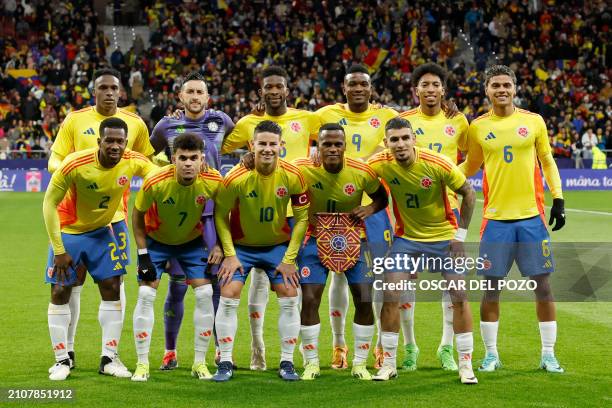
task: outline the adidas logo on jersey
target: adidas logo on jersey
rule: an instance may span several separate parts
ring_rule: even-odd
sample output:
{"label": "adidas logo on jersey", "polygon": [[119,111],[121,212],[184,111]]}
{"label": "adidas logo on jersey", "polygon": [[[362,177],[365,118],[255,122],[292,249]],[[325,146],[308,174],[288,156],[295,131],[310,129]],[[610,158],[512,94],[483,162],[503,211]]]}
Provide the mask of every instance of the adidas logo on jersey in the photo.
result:
{"label": "adidas logo on jersey", "polygon": [[348,123],[346,119],[347,118],[342,118],[338,123],[343,126],[349,125],[348,124]]}
{"label": "adidas logo on jersey", "polygon": [[95,133],[94,129],[90,127],[90,128],[83,132],[84,135],[95,135]]}
{"label": "adidas logo on jersey", "polygon": [[97,184],[97,182],[96,184],[95,182],[91,184],[86,187],[87,189],[96,190],[99,188]]}
{"label": "adidas logo on jersey", "polygon": [[323,186],[321,182],[318,182],[314,184],[313,183],[312,187],[320,190],[323,190]]}
{"label": "adidas logo on jersey", "polygon": [[119,270],[123,269],[123,267],[121,263],[120,262],[116,262],[115,266],[114,266],[113,270]]}
{"label": "adidas logo on jersey", "polygon": [[489,132],[485,138],[485,140],[491,140],[496,138],[496,136],[492,133],[494,132]]}
{"label": "adidas logo on jersey", "polygon": [[175,203],[175,202],[172,197],[169,197],[169,198],[162,202],[162,204],[174,205]]}
{"label": "adidas logo on jersey", "polygon": [[416,135],[424,135],[424,130],[423,132],[422,128],[418,128],[415,132]]}
{"label": "adidas logo on jersey", "polygon": [[245,196],[248,198],[257,198],[258,196],[255,190],[253,190],[248,194]]}
{"label": "adidas logo on jersey", "polygon": [[400,182],[398,178],[396,177],[390,181],[391,184],[400,185]]}
{"label": "adidas logo on jersey", "polygon": [[543,266],[543,268],[547,268],[546,269],[554,267],[553,266],[551,260],[547,260]]}

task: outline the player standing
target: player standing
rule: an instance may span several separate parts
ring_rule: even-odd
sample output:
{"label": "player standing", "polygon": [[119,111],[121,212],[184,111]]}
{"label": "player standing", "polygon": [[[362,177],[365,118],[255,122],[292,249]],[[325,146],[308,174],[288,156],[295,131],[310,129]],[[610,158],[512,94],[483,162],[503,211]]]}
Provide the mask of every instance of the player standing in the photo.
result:
{"label": "player standing", "polygon": [[[549,226],[555,222],[553,231],[561,229],[565,225],[564,203],[559,172],[552,156],[545,122],[540,115],[515,107],[513,100],[516,94],[516,76],[508,66],[498,65],[489,68],[485,75],[486,94],[493,106],[492,110],[473,121],[469,128],[468,141],[468,157],[461,167],[466,175],[474,175],[484,163],[483,179],[484,205],[481,232],[480,256],[488,258],[488,269],[479,271],[489,282],[490,287],[497,288],[498,282],[506,277],[515,260],[521,273],[536,282],[536,307],[542,346],[540,367],[550,372],[560,373],[564,371],[553,354],[557,333],[555,306],[548,276],[555,270],[550,247],[550,236],[546,228],[544,212],[544,194],[540,166],[553,196],[553,204],[550,215]],[[481,304],[481,333],[486,350],[486,354],[479,371],[493,371],[502,366],[496,346],[499,320],[499,290],[485,291]]]}
{"label": "player standing", "polygon": [[[287,161],[309,156],[311,141],[316,138],[316,134],[319,124],[313,112],[298,109],[288,108],[286,99],[289,93],[287,72],[283,68],[275,66],[271,66],[263,70],[259,93],[265,107],[264,115],[249,114],[239,120],[232,132],[223,142],[222,154],[230,153],[237,149],[250,145],[255,127],[264,120],[268,120],[278,124],[281,128],[284,142],[280,149],[279,158]],[[255,370],[266,370],[265,349],[263,334],[264,317],[269,294],[269,282],[263,272],[257,270],[251,276],[248,298],[249,319],[252,339],[250,369]],[[288,217],[293,217],[292,210],[289,206]],[[292,226],[293,222],[290,218],[289,225]]]}
{"label": "player standing", "polygon": [[[316,165],[309,159],[298,159],[293,162],[300,170],[306,182],[311,201],[309,211],[310,229],[311,235],[299,254],[300,281],[302,289],[301,334],[305,359],[305,369],[301,379],[312,380],[320,375],[318,345],[320,329],[319,307],[329,271],[321,262],[318,255],[316,239],[317,233],[316,214],[324,212],[351,213],[354,217],[363,220],[386,207],[388,203],[387,193],[379,181],[377,176],[368,165],[355,159],[345,158],[346,138],[343,127],[336,123],[322,125],[319,131],[318,148],[321,165]],[[374,321],[372,303],[372,289],[373,277],[366,259],[369,255],[363,232],[360,256],[356,264],[348,270],[339,272],[346,275],[353,297],[355,308],[353,328],[355,347],[355,356],[352,366],[352,375],[363,380],[371,380],[371,375],[365,367],[374,331]],[[361,205],[363,192],[371,197],[372,203],[366,206]]]}
{"label": "player standing", "polygon": [[[152,155],[154,150],[150,143],[147,126],[139,116],[117,106],[121,88],[120,73],[114,69],[105,68],[95,71],[93,75],[95,106],[85,108],[69,113],[61,125],[51,149],[51,154],[48,164],[48,169],[51,174],[59,167],[66,156],[73,152],[97,147],[97,140],[100,136],[97,132],[101,122],[110,117],[117,117],[127,123],[129,136],[126,147],[147,157]],[[72,289],[69,304],[71,312],[71,320],[68,331],[67,347],[73,368],[75,363],[74,340],[80,313],[80,296],[86,273],[77,264],[77,269],[79,277]],[[130,250],[127,222],[127,195],[112,220],[112,230],[119,243],[120,257],[129,264]],[[122,281],[120,289],[122,317],[125,313],[125,289]]]}
{"label": "player standing", "polygon": [[[237,327],[237,313],[241,291],[250,269],[254,267],[264,269],[278,298],[280,308],[278,326],[281,343],[281,358],[279,374],[286,381],[300,380],[293,366],[293,353],[299,332],[300,322],[297,289],[299,282],[295,261],[308,224],[307,214],[309,203],[305,181],[296,167],[278,158],[282,147],[281,128],[277,123],[265,120],[255,127],[253,138],[255,169],[249,170],[242,166],[236,166],[227,174],[217,196],[215,218],[218,234],[223,247],[225,258],[217,275],[222,286],[220,304],[216,317],[216,326],[221,354],[221,359],[213,381],[228,381],[233,377],[232,354]],[[290,200],[293,208],[295,223],[292,231],[287,222],[287,207]]]}
{"label": "player standing", "polygon": [[[432,259],[446,260],[453,256],[464,257],[463,243],[472,216],[476,194],[458,167],[442,155],[415,146],[415,137],[409,122],[401,117],[389,121],[385,127],[386,135],[385,144],[389,151],[379,153],[369,160],[370,165],[382,180],[387,182],[393,198],[396,223],[395,238],[388,257],[392,259],[405,254],[414,258],[424,257]],[[449,292],[453,303],[453,323],[459,357],[459,375],[462,383],[474,385],[478,381],[474,375],[471,362],[473,347],[472,322],[470,309],[465,292],[459,288],[451,288]],[[381,333],[384,356],[383,366],[372,379],[384,381],[397,376],[396,364],[399,324],[399,296],[403,291],[385,291],[385,299],[381,314]],[[395,283],[410,279],[410,275],[422,271],[407,269],[403,266],[397,265],[385,273],[385,281]],[[434,263],[426,268],[433,272],[441,272],[447,283],[465,279],[453,269],[446,266],[447,262]],[[459,225],[449,205],[446,186],[463,196]]]}
{"label": "player standing", "polygon": [[[185,77],[180,87],[179,98],[186,110],[177,117],[164,117],[157,124],[152,132],[150,141],[157,155],[163,152],[167,162],[173,150],[173,142],[178,136],[187,132],[197,134],[204,143],[204,161],[213,168],[219,170],[221,163],[221,148],[224,138],[234,129],[234,122],[223,112],[207,108],[209,96],[207,86],[203,77],[198,72],[192,72]],[[185,281],[185,275],[176,260],[170,260],[168,291],[164,307],[165,351],[161,366],[161,370],[170,370],[178,367],[176,347],[177,339],[184,313],[184,299],[188,286]],[[213,215],[214,203],[211,199],[206,205],[203,216],[205,229],[213,224]],[[208,248],[216,248],[216,232],[212,230],[206,235]],[[219,296],[219,286],[213,282],[213,306],[217,311]],[[211,271],[216,273],[216,268]]]}
{"label": "player standing", "polygon": [[71,321],[71,311],[68,305],[72,288],[77,282],[75,267],[82,263],[98,285],[102,299],[99,309],[98,317],[102,332],[102,354],[99,373],[120,377],[130,377],[130,373],[116,356],[123,323],[120,301],[120,278],[125,272],[125,259],[120,258],[120,244],[109,225],[119,207],[133,175],[144,176],[156,167],[143,155],[126,149],[129,126],[121,119],[114,117],[102,120],[99,128],[98,148],[87,149],[68,155],[53,175],[45,195],[43,206],[44,220],[51,244],[47,265],[46,282],[51,284],[51,300],[48,310],[48,325],[56,363],[50,370],[49,379],[54,380],[65,380],[70,373],[71,363],[67,347],[69,325]]}
{"label": "player standing", "polygon": [[[138,269],[139,289],[138,300],[134,313],[134,335],[138,357],[137,365],[132,381],[147,381],[149,374],[149,364],[148,357],[154,321],[154,303],[161,275],[168,259],[175,259],[185,273],[193,289],[196,301],[194,310],[195,352],[192,374],[200,379],[208,379],[212,377],[206,365],[205,358],[209,342],[213,332],[214,314],[212,299],[213,289],[207,267],[213,263],[219,263],[223,256],[206,249],[202,235],[203,225],[200,218],[207,200],[213,199],[222,180],[218,171],[208,167],[206,171],[200,172],[203,161],[204,142],[197,134],[185,133],[174,139],[173,147],[172,164],[149,174],[145,179],[136,199],[132,219],[135,238],[138,249]],[[214,226],[209,232],[215,233]]]}
{"label": "player standing", "polygon": [[[347,136],[346,156],[353,159],[366,160],[374,154],[383,149],[384,127],[388,120],[398,115],[397,111],[390,108],[377,106],[369,102],[373,91],[370,75],[368,69],[361,65],[353,65],[348,69],[341,87],[348,103],[338,103],[320,108],[316,113],[320,123],[338,123],[343,126]],[[344,333],[346,317],[349,301],[348,294],[349,288],[345,274],[333,274],[329,290],[329,312],[333,336],[333,345],[332,368],[341,369],[348,367],[348,348],[346,344]],[[391,242],[392,234],[391,222],[387,210],[382,210],[367,218],[365,222],[368,245],[374,257],[384,256]],[[367,205],[371,202],[365,195],[363,205]]]}
{"label": "player standing", "polygon": [[[468,122],[466,117],[461,112],[449,119],[442,110],[442,101],[444,100],[447,74],[442,67],[434,63],[427,63],[417,67],[412,74],[412,84],[416,91],[420,103],[418,107],[409,111],[400,113],[400,117],[407,119],[411,123],[416,139],[416,146],[428,149],[444,155],[456,165],[459,151],[467,151],[467,140]],[[437,355],[443,369],[455,372],[458,368],[453,356],[453,313],[452,304],[448,292],[444,290],[442,303],[443,319],[443,328],[441,341],[437,351]],[[419,352],[414,333],[414,312],[415,302],[405,302],[400,307],[400,320],[404,337],[405,357],[402,365],[405,370],[416,370]],[[448,189],[448,199],[456,218],[459,219],[459,205],[456,194]]]}

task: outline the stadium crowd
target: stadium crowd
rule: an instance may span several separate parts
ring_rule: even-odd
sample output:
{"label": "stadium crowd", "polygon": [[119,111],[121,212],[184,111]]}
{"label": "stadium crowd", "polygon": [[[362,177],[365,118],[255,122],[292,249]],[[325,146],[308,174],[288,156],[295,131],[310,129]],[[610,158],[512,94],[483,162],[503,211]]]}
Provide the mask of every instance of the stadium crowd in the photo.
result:
{"label": "stadium crowd", "polygon": [[[123,14],[122,23],[149,26],[149,46],[138,36],[129,50],[117,49],[102,32],[92,1],[4,0],[0,23],[0,157],[45,157],[60,123],[69,111],[93,104],[91,74],[95,68],[109,64],[122,71],[124,90],[120,104],[141,113],[150,127],[177,107],[176,93],[181,75],[199,69],[208,80],[211,107],[224,111],[236,121],[250,111],[259,98],[257,78],[263,67],[273,64],[284,66],[291,76],[289,105],[312,110],[343,99],[341,84],[346,67],[357,61],[372,67],[376,101],[404,111],[419,103],[409,85],[411,70],[428,60],[438,62],[451,72],[446,93],[471,120],[491,109],[482,92],[484,67],[494,62],[512,66],[519,80],[516,105],[539,113],[546,119],[555,156],[591,159],[593,146],[612,150],[612,86],[610,80],[610,32],[611,14],[605,2],[504,0],[475,2],[381,1],[377,2],[334,0],[323,2],[296,1],[266,2],[209,1],[206,5],[191,1],[141,1],[140,13]],[[34,69],[38,76],[16,78],[10,75],[13,69]],[[142,108],[153,101],[152,110]],[[539,3],[538,11],[530,8]]]}

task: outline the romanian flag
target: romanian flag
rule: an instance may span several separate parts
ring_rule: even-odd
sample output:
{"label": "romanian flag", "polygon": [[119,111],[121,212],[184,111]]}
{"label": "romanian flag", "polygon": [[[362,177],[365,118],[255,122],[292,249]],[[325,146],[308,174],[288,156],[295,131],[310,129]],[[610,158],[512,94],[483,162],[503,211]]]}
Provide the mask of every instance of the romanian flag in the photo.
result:
{"label": "romanian flag", "polygon": [[417,43],[417,27],[414,27],[410,33],[410,34],[406,40],[405,39],[404,54],[406,56],[410,56],[413,49],[416,47]]}
{"label": "romanian flag", "polygon": [[33,84],[37,86],[41,86],[41,83],[38,77],[37,71],[33,69],[10,69],[6,71],[9,75],[17,80],[21,84],[25,86],[28,85],[29,81]]}
{"label": "romanian flag", "polygon": [[390,51],[384,49],[376,48],[372,48],[368,53],[364,59],[364,63],[368,68],[368,70],[371,74],[377,71],[386,58]]}

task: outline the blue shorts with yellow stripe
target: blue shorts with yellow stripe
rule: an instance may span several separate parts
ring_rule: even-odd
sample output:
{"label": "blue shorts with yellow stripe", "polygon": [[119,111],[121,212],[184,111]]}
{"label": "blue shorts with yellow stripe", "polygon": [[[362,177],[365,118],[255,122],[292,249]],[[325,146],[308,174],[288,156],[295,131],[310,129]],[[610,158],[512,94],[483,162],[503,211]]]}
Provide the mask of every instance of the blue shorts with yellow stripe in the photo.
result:
{"label": "blue shorts with yellow stripe", "polygon": [[[321,264],[318,254],[316,239],[312,236],[299,253],[297,262],[299,267],[300,281],[301,284],[325,284],[328,276],[329,270]],[[344,272],[349,284],[355,284],[372,283],[374,280],[373,274],[370,269],[369,252],[365,241],[362,240],[359,259],[353,267]]]}
{"label": "blue shorts with yellow stripe", "polygon": [[[82,263],[85,267],[96,283],[113,277],[126,274],[125,265],[125,260],[121,259],[121,251],[118,243],[110,227],[106,226],[89,232],[78,234],[61,233],[62,241],[67,254],[71,257],[75,266]],[[54,255],[53,250],[50,246],[48,257],[47,267],[45,277],[45,282],[53,284],[58,283],[53,273],[54,261]],[[77,282],[77,275],[74,268],[69,268],[67,278],[63,285],[70,286]]]}
{"label": "blue shorts with yellow stripe", "polygon": [[372,255],[372,257],[384,257],[392,243],[393,232],[393,228],[388,210],[385,208],[365,219],[365,228],[367,239],[367,244]]}
{"label": "blue shorts with yellow stripe", "polygon": [[127,222],[124,220],[122,220],[111,224],[112,230],[118,244],[119,255],[122,260],[128,266],[131,262],[129,233]]}
{"label": "blue shorts with yellow stripe", "polygon": [[484,259],[484,268],[479,270],[477,274],[493,277],[506,277],[515,261],[522,276],[535,276],[554,272],[554,262],[550,245],[550,236],[543,220],[539,215],[534,217],[520,220],[499,221],[495,220],[484,220],[482,229],[479,256]]}

